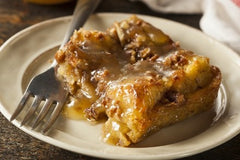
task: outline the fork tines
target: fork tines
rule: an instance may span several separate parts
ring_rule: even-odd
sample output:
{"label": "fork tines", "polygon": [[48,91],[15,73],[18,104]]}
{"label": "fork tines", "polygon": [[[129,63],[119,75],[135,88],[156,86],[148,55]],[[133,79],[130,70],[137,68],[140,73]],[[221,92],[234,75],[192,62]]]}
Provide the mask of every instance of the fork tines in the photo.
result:
{"label": "fork tines", "polygon": [[[10,119],[10,121],[14,120],[15,118],[19,116],[26,106],[25,110],[27,110],[21,123],[20,126],[26,125],[26,124],[30,125],[32,129],[36,129],[38,128],[40,129],[42,133],[46,133],[50,128],[56,120],[60,113],[63,107],[68,95],[67,91],[64,88],[61,82],[57,79],[55,75],[54,68],[52,68],[47,71],[35,77],[30,83],[15,111],[12,115]],[[30,99],[33,96],[33,100],[31,105],[29,105]],[[42,106],[42,104],[44,100],[44,104]]]}
{"label": "fork tines", "polygon": [[[33,122],[31,125],[31,129],[34,129],[38,127],[40,123],[47,115],[48,114],[50,114],[47,123],[43,127],[41,130],[42,133],[46,133],[53,124],[57,118],[61,109],[63,104],[58,103],[50,98],[48,99],[42,99],[42,97],[37,95],[38,96],[35,96],[30,108],[27,111],[20,125],[21,126],[22,126],[28,123]],[[26,106],[27,102],[33,95],[28,91],[26,91],[12,116],[11,115],[10,121],[14,120]],[[36,110],[41,106],[40,105],[42,101],[45,101],[38,114],[36,115]],[[51,113],[48,112],[52,106],[53,108]],[[36,119],[34,116],[35,114],[36,116]],[[56,104],[55,106],[53,105]]]}

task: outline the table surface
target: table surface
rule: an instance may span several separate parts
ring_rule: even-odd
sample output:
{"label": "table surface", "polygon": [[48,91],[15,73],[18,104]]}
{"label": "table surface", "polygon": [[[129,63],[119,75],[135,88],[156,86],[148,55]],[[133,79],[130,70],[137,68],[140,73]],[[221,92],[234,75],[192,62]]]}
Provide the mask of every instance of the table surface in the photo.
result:
{"label": "table surface", "polygon": [[[97,158],[87,156],[71,152],[46,143],[30,136],[14,126],[0,113],[0,159],[66,159],[70,160],[74,159],[87,160],[92,160]],[[53,5],[49,6],[26,3],[21,0],[0,0],[0,45],[2,45],[6,40],[19,31],[27,27],[45,20],[62,16],[71,15],[75,4],[75,0],[69,3],[58,5]],[[199,21],[201,17],[201,14],[189,15],[168,14],[158,13],[150,10],[147,6],[140,2],[131,2],[127,0],[103,0],[95,12],[118,12],[142,14],[160,17],[180,22],[199,29]],[[240,134],[231,140],[213,149],[190,157],[184,158],[189,160],[208,159],[231,159],[240,160]]]}

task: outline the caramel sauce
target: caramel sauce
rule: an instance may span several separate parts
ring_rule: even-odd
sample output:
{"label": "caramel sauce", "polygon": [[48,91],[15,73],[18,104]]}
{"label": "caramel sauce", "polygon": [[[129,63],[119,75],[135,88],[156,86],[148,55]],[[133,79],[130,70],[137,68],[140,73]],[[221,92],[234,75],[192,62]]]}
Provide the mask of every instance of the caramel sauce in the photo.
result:
{"label": "caramel sauce", "polygon": [[86,98],[78,99],[71,97],[70,96],[69,101],[67,104],[65,104],[63,111],[63,115],[67,118],[73,119],[75,120],[86,119],[85,114],[85,109],[89,108],[91,106],[91,102],[87,99]]}

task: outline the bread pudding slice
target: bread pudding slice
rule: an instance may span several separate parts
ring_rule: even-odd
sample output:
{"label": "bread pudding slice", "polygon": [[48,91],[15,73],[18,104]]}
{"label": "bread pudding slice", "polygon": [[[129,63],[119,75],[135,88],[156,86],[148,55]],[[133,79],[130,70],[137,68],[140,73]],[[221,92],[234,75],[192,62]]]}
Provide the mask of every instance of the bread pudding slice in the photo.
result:
{"label": "bread pudding slice", "polygon": [[221,73],[217,67],[210,65],[208,58],[183,49],[167,35],[150,24],[135,16],[133,16],[125,20],[115,23],[104,32],[80,29],[74,33],[70,41],[61,49],[56,53],[55,57],[58,63],[57,70],[57,74],[65,83],[70,95],[70,102],[66,106],[64,112],[68,117],[73,118],[83,117],[93,121],[107,120],[103,126],[103,140],[114,145],[127,146],[139,142],[145,137],[157,131],[162,128],[212,108],[217,95],[221,80]]}

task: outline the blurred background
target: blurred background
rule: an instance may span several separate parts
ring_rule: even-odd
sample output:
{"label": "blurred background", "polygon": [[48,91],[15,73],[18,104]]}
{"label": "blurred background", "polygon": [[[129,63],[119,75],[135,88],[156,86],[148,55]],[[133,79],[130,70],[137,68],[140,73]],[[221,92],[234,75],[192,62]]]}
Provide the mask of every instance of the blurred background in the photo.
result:
{"label": "blurred background", "polygon": [[[11,36],[17,32],[29,26],[40,22],[49,19],[64,16],[71,15],[73,11],[75,4],[75,0],[59,0],[62,1],[70,1],[66,3],[47,5],[48,4],[43,5],[39,5],[37,2],[41,2],[45,0],[42,0],[0,0],[0,45]],[[196,28],[199,28],[199,21],[202,14],[166,14],[155,12],[150,9],[142,2],[137,1],[121,0],[103,0],[98,7],[95,12],[123,12],[130,13],[143,14],[155,16],[169,19],[180,22],[185,23]],[[46,0],[45,3],[55,2],[58,0]],[[27,4],[27,1],[36,1],[36,4],[32,2]]]}

